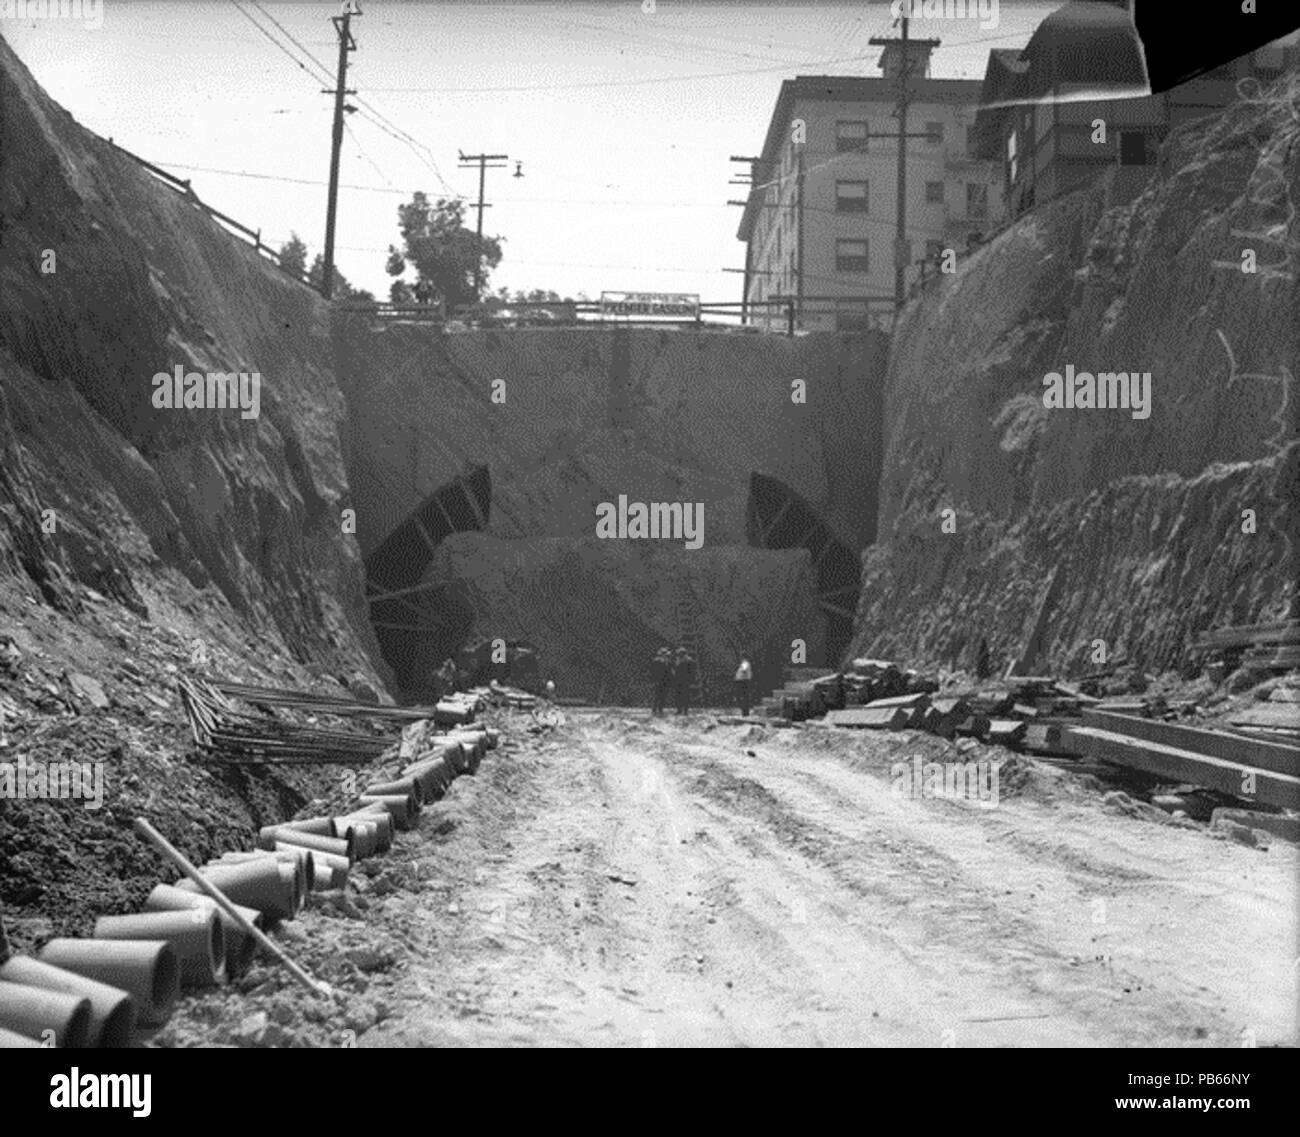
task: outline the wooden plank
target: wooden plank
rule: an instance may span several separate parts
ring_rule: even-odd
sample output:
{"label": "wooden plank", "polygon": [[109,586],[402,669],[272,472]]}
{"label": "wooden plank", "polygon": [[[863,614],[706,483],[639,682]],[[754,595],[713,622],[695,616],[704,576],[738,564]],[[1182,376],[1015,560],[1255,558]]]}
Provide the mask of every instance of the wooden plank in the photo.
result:
{"label": "wooden plank", "polygon": [[1005,745],[1016,745],[1023,738],[1027,725],[1024,720],[998,719],[992,719],[989,723],[987,734],[987,740],[991,743],[999,743]]}
{"label": "wooden plank", "polygon": [[1300,706],[1293,704],[1260,703],[1242,713],[1231,718],[1232,725],[1265,726],[1290,730],[1300,730]]}
{"label": "wooden plank", "polygon": [[[1152,774],[1175,783],[1191,783],[1237,797],[1291,809],[1300,808],[1300,778],[1255,768],[1207,755],[1199,754],[1095,727],[1078,727],[1071,730],[1072,738],[1089,757]],[[1250,776],[1254,781],[1254,795],[1244,792]]]}
{"label": "wooden plank", "polygon": [[1063,745],[1063,728],[1060,723],[1040,721],[1027,724],[1022,744],[1023,748],[1035,753],[1063,756],[1072,756],[1074,752]]}
{"label": "wooden plank", "polygon": [[929,696],[925,693],[910,694],[874,700],[866,705],[870,709],[878,709],[892,707],[924,708],[929,705]]}
{"label": "wooden plank", "polygon": [[1256,644],[1283,643],[1300,643],[1300,621],[1290,620],[1277,622],[1217,629],[1204,633],[1193,642],[1196,648],[1222,648],[1247,647]]}
{"label": "wooden plank", "polygon": [[846,727],[880,729],[903,729],[911,719],[909,709],[900,707],[870,709],[866,708],[849,708],[829,711],[826,716],[826,722],[837,727]]}
{"label": "wooden plank", "polygon": [[1197,754],[1208,755],[1227,761],[1300,778],[1300,748],[1259,740],[1255,740],[1228,733],[1088,709],[1083,712],[1083,725],[1123,734]]}

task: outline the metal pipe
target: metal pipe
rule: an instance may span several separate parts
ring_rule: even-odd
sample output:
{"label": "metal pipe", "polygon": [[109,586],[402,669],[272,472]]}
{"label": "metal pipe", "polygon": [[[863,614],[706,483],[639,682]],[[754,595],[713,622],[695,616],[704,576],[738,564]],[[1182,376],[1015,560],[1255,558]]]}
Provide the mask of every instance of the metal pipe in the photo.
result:
{"label": "metal pipe", "polygon": [[218,982],[225,960],[225,940],[223,926],[214,908],[196,908],[188,910],[99,917],[95,922],[93,936],[100,940],[164,940],[172,944],[179,960],[182,986],[211,986]]}
{"label": "metal pipe", "polygon": [[0,967],[0,981],[20,983],[88,999],[90,1006],[89,1035],[87,1045],[103,1048],[124,1048],[130,1045],[137,1018],[137,1011],[134,999],[128,992],[29,957],[15,955]]}
{"label": "metal pipe", "polygon": [[179,995],[180,968],[174,948],[167,941],[130,941],[55,939],[46,944],[37,954],[40,961],[128,992],[134,999],[140,1022],[147,1025],[160,1025],[167,1020]]}
{"label": "metal pipe", "polygon": [[59,1048],[86,1048],[90,1035],[91,1004],[88,998],[16,982],[0,982],[0,1027]]}

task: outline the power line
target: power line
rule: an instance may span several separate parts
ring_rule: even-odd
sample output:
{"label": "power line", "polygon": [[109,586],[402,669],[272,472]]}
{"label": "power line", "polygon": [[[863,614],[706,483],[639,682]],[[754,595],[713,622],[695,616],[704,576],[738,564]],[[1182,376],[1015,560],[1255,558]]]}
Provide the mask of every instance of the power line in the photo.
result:
{"label": "power line", "polygon": [[304,46],[257,0],[251,0],[254,6],[268,19],[305,55],[312,61],[326,78],[322,81],[328,82],[332,81],[332,76],[327,66],[322,63]]}
{"label": "power line", "polygon": [[[402,87],[388,88],[372,88],[372,93],[427,94],[477,94],[546,91],[649,85],[658,83],[691,82],[740,76],[788,71],[790,64],[782,64],[769,67],[681,76],[656,76],[637,79],[592,81],[562,84],[545,84],[499,87],[437,88]],[[842,63],[861,62],[862,54],[821,61],[817,66],[830,66]]]}
{"label": "power line", "polygon": [[315,82],[332,82],[333,78],[326,73],[326,78],[322,80],[319,76],[313,76],[307,66],[302,62],[278,40],[273,37],[262,25],[258,23],[250,13],[240,6],[238,0],[231,0],[233,7],[262,35]]}
{"label": "power line", "polygon": [[349,123],[344,120],[344,130],[352,140],[361,156],[388,185],[390,189],[397,190],[396,186],[378,166],[363,147]]}

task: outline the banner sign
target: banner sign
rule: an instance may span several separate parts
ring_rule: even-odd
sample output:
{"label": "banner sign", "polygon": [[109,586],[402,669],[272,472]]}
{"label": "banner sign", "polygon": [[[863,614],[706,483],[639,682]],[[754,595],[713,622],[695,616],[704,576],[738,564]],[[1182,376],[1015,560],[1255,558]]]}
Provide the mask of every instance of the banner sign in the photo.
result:
{"label": "banner sign", "polygon": [[601,316],[648,317],[667,317],[679,319],[697,319],[699,315],[699,294],[685,294],[603,291],[601,295]]}

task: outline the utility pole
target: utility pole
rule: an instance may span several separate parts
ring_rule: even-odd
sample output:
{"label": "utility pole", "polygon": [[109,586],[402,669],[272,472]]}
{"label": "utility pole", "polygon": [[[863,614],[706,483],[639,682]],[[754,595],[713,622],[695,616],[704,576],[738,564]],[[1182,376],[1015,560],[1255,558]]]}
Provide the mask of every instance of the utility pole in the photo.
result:
{"label": "utility pole", "polygon": [[896,314],[904,308],[906,297],[906,269],[910,261],[910,243],[907,238],[906,223],[906,157],[909,134],[907,130],[908,110],[911,97],[910,80],[913,67],[912,48],[923,49],[937,47],[940,41],[935,39],[909,40],[909,17],[901,16],[901,34],[900,38],[872,37],[869,44],[886,47],[897,45],[900,53],[898,68],[898,92],[896,105],[898,158],[897,163],[897,189],[896,234],[894,254],[895,280],[895,306]]}
{"label": "utility pole", "polygon": [[[483,210],[491,206],[485,203],[485,173],[487,168],[504,168],[509,156],[502,154],[487,154],[467,155],[458,150],[458,157],[461,163],[460,168],[472,168],[477,165],[479,172],[479,190],[477,206],[477,237],[474,282],[475,302],[481,301],[482,275],[483,221]],[[515,176],[523,176],[517,172]]]}
{"label": "utility pole", "polygon": [[346,89],[346,74],[349,54],[358,48],[349,28],[351,18],[362,14],[352,1],[347,0],[340,16],[330,17],[340,42],[336,78],[336,87],[333,92],[326,89],[321,93],[334,93],[335,99],[323,269],[322,291],[326,299],[332,298],[334,271],[334,251],[339,172],[345,110],[350,113],[356,109],[345,105],[345,95],[356,93]]}
{"label": "utility pole", "polygon": [[[731,155],[729,160],[734,163],[746,163],[749,167],[748,175],[732,178],[728,184],[748,186],[752,189],[756,181],[756,174],[761,157],[755,156]],[[751,263],[751,242],[746,242],[746,252],[744,276],[742,287],[741,324],[746,324],[748,313],[749,295],[751,280],[749,270]],[[729,200],[727,205],[738,205],[747,207],[748,202]]]}

